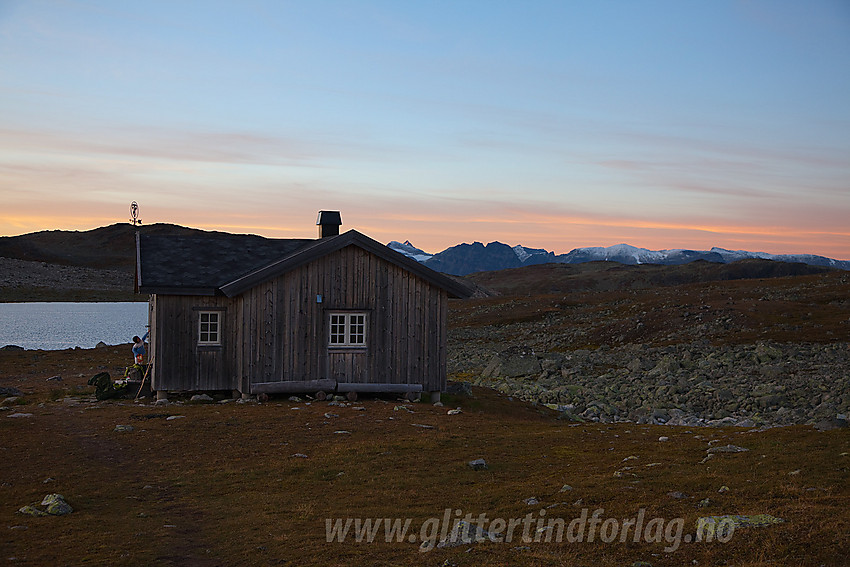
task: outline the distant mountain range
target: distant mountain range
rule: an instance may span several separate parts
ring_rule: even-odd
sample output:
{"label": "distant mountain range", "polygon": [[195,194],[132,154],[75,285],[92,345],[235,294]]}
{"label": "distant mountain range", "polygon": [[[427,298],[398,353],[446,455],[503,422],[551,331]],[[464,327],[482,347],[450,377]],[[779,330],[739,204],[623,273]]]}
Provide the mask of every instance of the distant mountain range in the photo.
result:
{"label": "distant mountain range", "polygon": [[[557,255],[544,249],[530,248],[519,245],[512,247],[499,242],[463,244],[451,247],[437,254],[429,254],[407,241],[402,243],[394,241],[389,243],[389,247],[441,272],[457,275],[550,263],[575,264],[598,261],[608,261],[634,265],[645,264],[680,265],[699,260],[723,264],[748,259],[758,259],[850,270],[850,262],[810,254],[776,255],[759,252],[737,251],[716,248],[706,251],[678,249],[654,251],[622,244],[608,247],[577,248],[566,254]],[[202,235],[210,232],[176,225],[160,223],[135,227],[127,223],[118,223],[86,231],[51,230],[10,237],[0,237],[0,257],[37,262],[89,268],[127,271],[132,274],[135,264],[135,233],[154,234]]]}
{"label": "distant mountain range", "polygon": [[492,242],[486,245],[479,242],[459,244],[436,254],[430,254],[416,247],[408,241],[401,243],[393,240],[388,246],[438,271],[461,276],[483,271],[492,271],[538,264],[555,263],[581,263],[599,261],[608,261],[631,265],[647,264],[678,265],[700,260],[716,263],[727,263],[748,259],[760,259],[850,270],[850,262],[809,254],[783,254],[777,255],[760,252],[736,251],[715,247],[707,251],[680,249],[661,250],[655,251],[623,244],[606,247],[595,247],[577,248],[566,254],[557,255],[544,249],[527,248],[520,245],[512,247],[499,242]]}

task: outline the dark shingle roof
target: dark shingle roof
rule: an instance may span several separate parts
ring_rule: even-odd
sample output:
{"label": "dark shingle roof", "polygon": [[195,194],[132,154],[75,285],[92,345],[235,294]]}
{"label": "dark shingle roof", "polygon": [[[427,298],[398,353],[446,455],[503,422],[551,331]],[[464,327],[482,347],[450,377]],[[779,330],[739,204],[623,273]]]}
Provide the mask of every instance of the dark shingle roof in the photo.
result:
{"label": "dark shingle roof", "polygon": [[143,293],[210,295],[221,293],[231,297],[308,262],[350,245],[357,246],[395,264],[445,290],[453,297],[464,298],[472,296],[472,290],[463,284],[425,266],[354,230],[342,234],[317,240],[307,239],[269,239],[257,236],[218,233],[202,236],[167,236],[137,235],[137,254],[139,291]]}
{"label": "dark shingle roof", "polygon": [[201,236],[138,235],[139,290],[146,293],[178,292],[212,296],[218,288],[242,276],[288,255],[294,251],[314,242],[310,239],[269,239],[252,235],[212,234]]}

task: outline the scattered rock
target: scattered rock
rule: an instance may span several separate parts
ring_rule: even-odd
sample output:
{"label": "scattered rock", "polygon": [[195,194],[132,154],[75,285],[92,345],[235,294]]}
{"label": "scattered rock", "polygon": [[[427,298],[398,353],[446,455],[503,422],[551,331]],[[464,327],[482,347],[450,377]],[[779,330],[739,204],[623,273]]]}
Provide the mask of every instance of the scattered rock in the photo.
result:
{"label": "scattered rock", "polygon": [[35,517],[39,517],[48,516],[47,513],[37,508],[33,505],[28,505],[19,509],[18,513],[29,516]]}
{"label": "scattered rock", "polygon": [[474,470],[487,470],[488,466],[484,458],[480,458],[469,462],[468,465],[470,467]]}
{"label": "scattered rock", "polygon": [[848,428],[848,423],[847,419],[835,418],[819,420],[814,426],[818,431],[828,431],[836,429],[844,428]]}
{"label": "scattered rock", "polygon": [[425,429],[435,429],[435,426],[431,425],[424,424],[412,423],[411,425],[415,427],[417,427]]}
{"label": "scattered rock", "polygon": [[131,425],[124,425],[118,424],[120,425],[116,425],[113,431],[118,432],[130,432],[134,431],[134,427]]}
{"label": "scattered rock", "polygon": [[659,442],[665,442],[669,441],[669,437],[665,436],[660,436],[658,439]]}
{"label": "scattered rock", "polygon": [[288,401],[296,403],[300,403],[303,401],[300,397],[296,396],[293,395],[293,396],[288,397]]}
{"label": "scattered rock", "polygon": [[512,378],[537,375],[541,372],[542,368],[540,362],[533,349],[521,347],[510,347],[492,358],[482,374],[483,377],[494,378],[501,377]]}
{"label": "scattered rock", "polygon": [[63,380],[61,376],[57,375],[45,379],[47,380],[45,381],[61,381]]}
{"label": "scattered rock", "polygon": [[307,458],[309,457],[305,454],[301,453],[296,453],[292,455],[292,457],[299,458]]}
{"label": "scattered rock", "polygon": [[[460,520],[455,525],[451,531],[446,537],[436,544],[436,548],[447,548],[489,541],[498,542],[502,540],[502,535],[490,532],[476,525]],[[420,545],[420,551],[425,552],[430,551],[434,546],[432,542],[426,541]]]}
{"label": "scattered rock", "polygon": [[724,446],[710,447],[706,452],[710,454],[721,453],[736,453],[745,452],[749,451],[749,449],[731,444],[728,444]]}
{"label": "scattered rock", "polygon": [[69,514],[73,512],[73,508],[67,503],[62,495],[53,493],[55,494],[47,494],[43,500],[42,499],[41,505],[45,507],[47,514],[59,516]]}
{"label": "scattered rock", "polygon": [[22,514],[35,517],[51,516],[60,516],[69,514],[73,512],[73,508],[67,503],[62,494],[47,494],[39,505],[27,505],[17,511]]}
{"label": "scattered rock", "polygon": [[413,410],[408,407],[404,405],[397,405],[395,406],[394,407],[394,411],[406,411],[410,413],[414,413]]}
{"label": "scattered rock", "polygon": [[212,397],[206,394],[196,394],[191,397],[190,400],[191,403],[210,403],[214,401]]}
{"label": "scattered rock", "polygon": [[668,496],[669,496],[675,499],[687,499],[691,497],[685,493],[678,491],[671,491],[673,492],[668,492]]}
{"label": "scattered rock", "polygon": [[171,415],[167,417],[166,416],[166,421],[181,419],[185,418],[187,416],[181,415]]}
{"label": "scattered rock", "polygon": [[23,392],[16,388],[12,387],[0,387],[0,395],[7,396],[14,396],[19,397],[24,395]]}
{"label": "scattered rock", "polygon": [[463,412],[459,406],[458,408],[450,410],[448,410],[447,415],[457,415]]}
{"label": "scattered rock", "polygon": [[724,493],[729,491],[730,489],[728,486],[724,485],[718,489],[718,493]]}
{"label": "scattered rock", "polygon": [[446,395],[455,395],[472,396],[472,387],[470,383],[461,381],[457,382],[453,381],[448,381],[446,389]]}
{"label": "scattered rock", "polygon": [[573,489],[573,487],[567,484],[564,484],[559,491],[560,492],[565,492],[572,491]]}
{"label": "scattered rock", "polygon": [[[850,388],[845,380],[834,380],[850,365],[850,351],[846,343],[822,344],[802,343],[747,345],[712,345],[707,340],[661,346],[649,344],[625,344],[620,348],[563,351],[570,346],[559,341],[543,343],[506,349],[496,355],[485,343],[459,341],[449,363],[453,372],[464,372],[487,367],[471,384],[494,388],[506,396],[537,403],[566,413],[560,418],[605,423],[630,421],[635,423],[722,427],[759,427],[823,422],[823,428],[842,427],[850,410]],[[499,344],[521,335],[524,341],[534,341],[536,336],[550,337],[549,333],[537,332],[542,323],[529,323],[510,326],[512,334],[502,339],[500,328],[488,329],[488,338]],[[520,363],[530,365],[515,377],[509,367]],[[558,352],[548,352],[544,349],[557,347]]]}
{"label": "scattered rock", "polygon": [[31,413],[27,413],[17,412],[6,416],[9,418],[28,418],[33,416],[33,414]]}
{"label": "scattered rock", "polygon": [[338,418],[339,416],[338,414],[330,413],[325,413],[324,416],[327,420],[328,419]]}
{"label": "scattered rock", "polygon": [[535,506],[539,504],[539,500],[535,497],[529,497],[522,501],[527,505],[531,506]]}
{"label": "scattered rock", "polygon": [[705,537],[716,537],[718,530],[722,533],[728,533],[728,529],[749,528],[759,528],[784,523],[783,519],[767,514],[759,514],[755,515],[730,515],[701,517],[697,519],[697,529]]}

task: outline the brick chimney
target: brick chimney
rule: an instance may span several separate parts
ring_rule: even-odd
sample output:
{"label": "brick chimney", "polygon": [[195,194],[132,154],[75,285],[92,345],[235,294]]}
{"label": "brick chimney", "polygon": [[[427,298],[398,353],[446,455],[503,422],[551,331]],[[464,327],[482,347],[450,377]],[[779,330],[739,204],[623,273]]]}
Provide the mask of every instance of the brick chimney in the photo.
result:
{"label": "brick chimney", "polygon": [[317,224],[319,227],[319,238],[324,238],[339,235],[339,228],[342,223],[341,216],[339,211],[319,211],[318,215]]}

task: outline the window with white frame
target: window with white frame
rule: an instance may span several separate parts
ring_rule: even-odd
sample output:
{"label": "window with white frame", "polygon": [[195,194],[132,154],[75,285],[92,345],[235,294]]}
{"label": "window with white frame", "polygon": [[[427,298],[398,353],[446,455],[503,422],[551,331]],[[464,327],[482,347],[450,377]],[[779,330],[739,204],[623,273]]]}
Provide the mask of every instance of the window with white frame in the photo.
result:
{"label": "window with white frame", "polygon": [[365,313],[351,312],[337,312],[330,314],[329,325],[329,347],[366,347],[367,317]]}
{"label": "window with white frame", "polygon": [[221,344],[221,313],[217,311],[199,311],[198,328],[198,345],[216,346]]}

